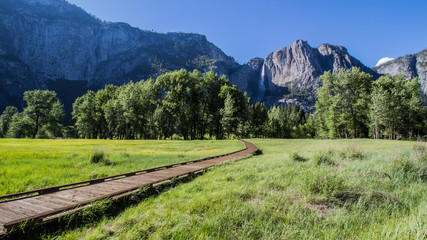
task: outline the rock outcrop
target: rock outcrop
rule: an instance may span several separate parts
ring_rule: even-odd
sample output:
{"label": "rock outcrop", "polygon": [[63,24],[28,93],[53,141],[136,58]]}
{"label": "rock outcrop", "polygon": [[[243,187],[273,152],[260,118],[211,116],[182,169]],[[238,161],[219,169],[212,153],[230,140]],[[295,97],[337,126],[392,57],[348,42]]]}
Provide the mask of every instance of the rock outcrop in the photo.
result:
{"label": "rock outcrop", "polygon": [[278,86],[283,87],[287,87],[292,91],[300,93],[310,93],[314,94],[316,90],[320,85],[320,81],[319,77],[326,71],[337,72],[339,68],[343,68],[348,69],[354,67],[358,67],[362,70],[371,74],[375,74],[372,70],[363,65],[360,61],[351,56],[344,47],[327,44],[323,44],[317,48],[312,48],[306,41],[298,40],[293,43],[289,46],[272,53],[265,59],[265,77],[268,83],[266,88],[271,89]]}
{"label": "rock outcrop", "polygon": [[394,76],[400,74],[407,76],[409,80],[410,79],[415,77],[419,77],[419,79],[423,93],[427,95],[427,48],[417,54],[404,56],[391,61],[389,61],[374,68],[374,70],[381,74],[386,74]]}

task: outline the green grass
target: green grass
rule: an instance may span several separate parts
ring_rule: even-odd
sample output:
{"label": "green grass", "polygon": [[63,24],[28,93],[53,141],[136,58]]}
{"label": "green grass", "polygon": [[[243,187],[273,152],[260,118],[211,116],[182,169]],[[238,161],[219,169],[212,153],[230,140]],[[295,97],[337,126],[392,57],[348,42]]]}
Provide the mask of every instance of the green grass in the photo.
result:
{"label": "green grass", "polygon": [[[415,142],[375,140],[284,140],[252,139],[262,150],[263,154],[233,162],[223,164],[190,182],[144,200],[139,204],[126,210],[119,216],[110,218],[106,217],[97,222],[44,238],[73,239],[424,239],[427,229],[427,182],[415,176],[427,165],[425,154],[421,150],[427,148],[426,144],[413,152]],[[331,151],[334,164],[317,164],[313,158],[316,153]],[[304,162],[291,160],[294,151],[301,157],[309,160]]]}
{"label": "green grass", "polygon": [[[180,162],[198,159],[203,157],[217,155],[243,149],[243,144],[237,141],[165,141],[145,140],[141,141],[97,140],[59,140],[9,139],[0,139],[0,195],[24,191],[56,185],[69,183],[112,175]],[[97,155],[102,159],[96,159]]]}

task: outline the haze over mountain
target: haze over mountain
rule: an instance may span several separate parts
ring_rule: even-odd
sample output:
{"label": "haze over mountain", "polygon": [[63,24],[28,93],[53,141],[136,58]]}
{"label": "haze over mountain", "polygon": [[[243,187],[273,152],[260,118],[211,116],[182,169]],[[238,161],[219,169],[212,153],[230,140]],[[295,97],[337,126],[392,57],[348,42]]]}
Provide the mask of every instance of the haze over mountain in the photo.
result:
{"label": "haze over mountain", "polygon": [[[253,101],[265,101],[270,105],[282,102],[298,102],[309,107],[313,106],[316,89],[320,86],[319,76],[325,71],[336,71],[340,68],[360,67],[364,71],[376,76],[375,72],[350,55],[345,47],[323,44],[317,48],[313,48],[305,41],[299,40],[284,48],[270,54],[265,59],[255,58],[242,66],[209,41],[203,35],[190,33],[159,33],[141,30],[124,23],[112,23],[102,21],[64,0],[1,0],[0,5],[0,110],[9,105],[22,106],[22,93],[27,90],[36,89],[48,89],[55,90],[65,105],[67,112],[71,111],[71,105],[75,98],[82,95],[89,89],[97,89],[109,83],[122,84],[131,80],[135,81],[155,77],[168,71],[184,68],[188,70],[198,69],[202,71],[213,70],[219,74],[224,74],[243,91],[247,91]],[[421,65],[426,62],[424,57],[416,58]],[[390,70],[384,70],[380,65],[378,72],[383,73]]]}

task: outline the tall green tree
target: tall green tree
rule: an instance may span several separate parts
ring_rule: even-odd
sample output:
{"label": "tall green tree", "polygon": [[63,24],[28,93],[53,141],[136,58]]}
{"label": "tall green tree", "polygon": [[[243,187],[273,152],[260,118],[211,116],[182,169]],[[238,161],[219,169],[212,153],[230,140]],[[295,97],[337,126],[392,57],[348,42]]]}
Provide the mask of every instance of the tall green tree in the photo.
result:
{"label": "tall green tree", "polygon": [[57,97],[55,92],[47,90],[35,90],[24,92],[24,98],[28,107],[24,108],[24,114],[31,120],[32,130],[31,128],[32,137],[35,138],[43,126],[48,131],[54,131],[51,133],[55,134],[62,127],[60,126],[63,116],[64,118],[64,111],[63,106]]}
{"label": "tall green tree", "polygon": [[370,95],[372,83],[372,76],[366,73],[361,72],[359,68],[353,68],[348,70],[340,69],[337,73],[333,74],[329,71],[323,74],[320,78],[322,82],[322,86],[317,91],[318,100],[316,104],[316,115],[319,119],[319,135],[331,137],[344,137],[346,138],[367,137],[369,133],[369,107],[371,98]]}
{"label": "tall green tree", "polygon": [[12,122],[12,118],[17,112],[18,114],[18,110],[16,107],[12,106],[7,106],[0,117],[0,137],[5,137],[9,129]]}
{"label": "tall green tree", "polygon": [[220,95],[221,91],[221,87],[226,86],[230,86],[228,79],[224,75],[220,77],[212,70],[202,75],[203,77],[201,84],[202,97],[201,104],[201,119],[200,126],[201,130],[200,135],[201,133],[200,139],[207,133],[211,136],[215,136],[216,138],[220,138],[222,129],[221,122],[221,118],[220,109],[224,107],[224,99]]}
{"label": "tall green tree", "polygon": [[158,119],[168,123],[165,127],[169,128],[162,131],[163,133],[170,134],[176,133],[184,137],[184,139],[195,138],[200,111],[202,94],[201,91],[200,84],[202,77],[201,73],[196,70],[190,73],[183,69],[181,70],[172,72],[159,76],[156,81],[161,93],[163,93],[164,97],[161,102],[161,111],[159,111],[157,115],[158,117],[162,116],[168,119]]}
{"label": "tall green tree", "polygon": [[81,97],[77,98],[73,104],[73,110],[72,115],[75,122],[75,125],[79,135],[82,138],[98,138],[98,119],[99,113],[96,112],[97,109],[95,103],[95,94],[93,91],[89,91]]}
{"label": "tall green tree", "polygon": [[267,131],[268,127],[268,110],[264,103],[258,102],[256,104],[251,107],[251,111],[250,128],[251,135],[252,135],[257,138],[262,137],[267,137],[268,135]]}
{"label": "tall green tree", "polygon": [[268,114],[268,136],[274,138],[283,138],[290,135],[289,134],[288,125],[286,116],[284,108],[284,106],[273,106],[269,109]]}
{"label": "tall green tree", "polygon": [[19,113],[14,114],[11,121],[10,126],[6,134],[6,137],[11,138],[19,138],[32,137],[33,135],[34,121],[22,112],[17,112]]}
{"label": "tall green tree", "polygon": [[426,111],[422,104],[420,97],[420,85],[417,77],[407,81],[405,76],[399,74],[399,75],[393,77],[388,75],[380,77],[378,80],[373,83],[373,89],[371,99],[372,102],[370,115],[372,132],[375,138],[383,138],[387,137],[391,139],[402,138],[407,137],[411,138],[417,135],[421,135],[425,133],[425,125],[423,122],[426,116]]}
{"label": "tall green tree", "polygon": [[242,130],[248,119],[248,103],[247,98],[235,85],[231,86],[225,85],[221,87],[220,97],[224,100],[224,107],[220,109],[221,117],[221,122],[223,129],[224,133],[228,136],[232,134],[242,137],[245,134]]}

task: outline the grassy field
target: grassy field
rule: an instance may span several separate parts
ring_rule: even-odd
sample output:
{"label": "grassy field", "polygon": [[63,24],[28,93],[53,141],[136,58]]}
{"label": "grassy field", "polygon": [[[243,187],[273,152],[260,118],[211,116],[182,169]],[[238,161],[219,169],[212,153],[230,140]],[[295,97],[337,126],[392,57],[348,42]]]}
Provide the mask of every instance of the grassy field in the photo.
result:
{"label": "grassy field", "polygon": [[[231,141],[162,141],[149,140],[135,141],[97,140],[45,140],[23,139],[0,139],[0,195],[80,181],[153,167],[198,159],[203,157],[217,155],[243,149],[243,144],[235,140]],[[104,161],[95,164],[90,161],[91,155],[97,152],[104,152]]]}
{"label": "grassy field", "polygon": [[106,217],[95,223],[54,235],[44,237],[50,239],[259,239],[425,239],[427,232],[427,185],[425,175],[427,171],[426,144],[417,144],[413,142],[377,140],[274,140],[252,139],[262,150],[263,154],[222,165],[190,182],[144,200],[139,204],[124,211],[121,215],[111,218]]}

